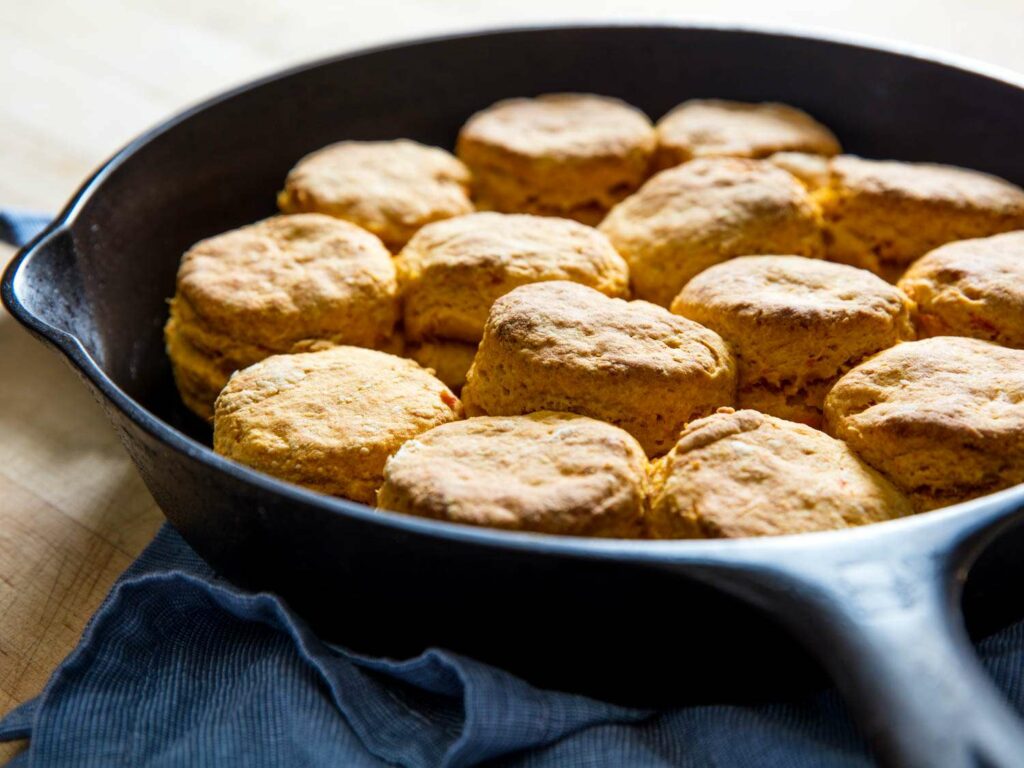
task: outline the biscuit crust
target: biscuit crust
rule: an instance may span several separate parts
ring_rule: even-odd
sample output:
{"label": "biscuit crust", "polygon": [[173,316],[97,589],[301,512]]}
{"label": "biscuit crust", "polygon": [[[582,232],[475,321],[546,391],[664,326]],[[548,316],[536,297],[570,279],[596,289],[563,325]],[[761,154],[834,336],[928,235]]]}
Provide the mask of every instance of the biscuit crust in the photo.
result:
{"label": "biscuit crust", "polygon": [[661,169],[672,167],[697,157],[720,156],[763,158],[776,152],[801,152],[829,156],[838,154],[841,150],[838,140],[830,130],[800,109],[781,103],[749,103],[716,99],[694,99],[682,103],[661,118],[656,125],[658,144],[656,164]]}
{"label": "biscuit crust", "polygon": [[383,485],[378,495],[378,506],[390,510],[452,522],[523,531],[573,535],[634,538],[642,534],[647,464],[646,456],[637,441],[621,429],[593,419],[566,413],[542,412],[519,416],[473,418],[436,427],[405,443],[385,464]]}
{"label": "biscuit crust", "polygon": [[884,351],[851,370],[836,383],[825,400],[825,426],[829,433],[847,442],[868,463],[883,473],[912,499],[919,510],[932,509],[988,494],[1024,481],[1024,352],[975,339],[960,337],[937,337],[901,344]]}
{"label": "biscuit crust", "polygon": [[870,160],[847,155],[831,159],[831,183],[815,192],[825,218],[828,259],[870,270],[895,283],[909,264],[929,251],[950,241],[987,236],[1024,227],[1024,190],[1004,180],[977,171],[937,164]]}
{"label": "biscuit crust", "polygon": [[652,464],[649,527],[655,538],[724,538],[791,534],[847,528],[903,516],[913,512],[907,499],[882,476],[862,462],[845,444],[811,428],[750,410],[725,409],[689,425],[669,454]]}
{"label": "biscuit crust", "polygon": [[470,172],[460,161],[442,149],[403,139],[391,141],[344,141],[330,145],[302,158],[287,176],[284,188],[278,197],[279,208],[285,213],[318,212],[350,221],[378,236],[393,251],[399,250],[419,228],[431,222],[472,212],[474,208],[469,198]]}
{"label": "biscuit crust", "polygon": [[590,94],[563,93],[503,100],[473,115],[460,130],[456,153],[472,171],[474,179],[474,198],[481,209],[559,216],[590,224],[598,223],[610,207],[639,187],[647,176],[656,143],[653,127],[645,114],[618,99]]}
{"label": "biscuit crust", "polygon": [[327,494],[371,504],[382,481],[385,461],[406,441],[435,426],[461,418],[461,403],[446,386],[411,360],[360,347],[338,346],[324,351],[273,356],[233,375],[216,401],[213,442],[215,451],[236,461],[279,478]]}
{"label": "biscuit crust", "polygon": [[409,343],[405,351],[406,356],[410,357],[426,369],[433,371],[434,375],[454,391],[460,392],[465,383],[468,372],[472,364],[478,345],[473,343],[440,339]]}
{"label": "biscuit crust", "polygon": [[739,380],[738,406],[757,410],[820,427],[824,395],[838,377],[868,356],[914,336],[911,301],[896,287],[869,272],[844,265],[795,256],[752,256],[736,258],[705,270],[690,281],[673,302],[672,311],[714,330],[728,342],[737,360]]}
{"label": "biscuit crust", "polygon": [[898,284],[917,304],[917,322],[921,337],[950,335],[974,337],[1017,348],[1024,348],[1024,230],[984,238],[954,242],[934,250],[912,264]]}
{"label": "biscuit crust", "polygon": [[462,394],[469,415],[514,415],[548,409],[576,413],[616,424],[634,436],[650,456],[666,452],[687,422],[734,402],[736,382],[735,362],[725,342],[714,332],[647,302],[614,300],[590,288],[569,282],[547,282],[519,287],[497,301],[492,307],[481,343]]}
{"label": "biscuit crust", "polygon": [[611,296],[627,296],[629,281],[627,265],[603,234],[577,222],[565,219],[518,214],[478,213],[431,224],[417,233],[396,259],[404,307],[404,328],[408,339],[443,338],[475,343],[480,340],[489,310],[494,301],[519,285],[549,280],[568,280],[586,285]]}
{"label": "biscuit crust", "polygon": [[740,255],[781,253],[815,257],[823,255],[820,215],[804,185],[786,171],[766,161],[729,158],[700,158],[657,174],[636,193],[614,208],[600,226],[630,267],[634,296],[667,307],[687,282],[708,267]]}
{"label": "biscuit crust", "polygon": [[209,419],[215,397],[232,373],[273,354],[287,352],[304,340],[323,340],[369,347],[388,343],[398,316],[397,276],[391,257],[377,237],[353,225],[318,213],[275,217],[198,242],[184,255],[178,271],[176,289],[164,335],[179,388],[188,407]]}

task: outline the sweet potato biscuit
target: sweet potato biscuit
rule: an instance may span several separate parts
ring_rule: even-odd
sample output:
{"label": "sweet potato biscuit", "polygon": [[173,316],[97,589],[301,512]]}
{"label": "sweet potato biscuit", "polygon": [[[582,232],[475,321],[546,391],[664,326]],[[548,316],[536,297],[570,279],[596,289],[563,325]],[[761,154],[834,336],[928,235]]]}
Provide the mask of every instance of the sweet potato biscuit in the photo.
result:
{"label": "sweet potato biscuit", "polygon": [[587,94],[548,94],[535,97],[503,100],[472,116],[463,127],[458,137],[457,154],[473,172],[474,198],[481,209],[560,216],[591,224],[598,223],[610,207],[639,187],[648,174],[656,142],[652,126],[645,114],[617,99]]}
{"label": "sweet potato biscuit", "polygon": [[590,288],[570,282],[544,282],[519,287],[497,301],[492,307],[481,343],[462,394],[469,415],[512,415],[544,410],[573,412],[610,422],[634,435],[650,456],[668,451],[686,422],[712,412],[716,407],[734,403],[736,381],[734,360],[724,341],[715,332],[649,303],[611,299]]}
{"label": "sweet potato biscuit", "polygon": [[319,212],[350,221],[377,235],[393,251],[399,250],[419,228],[428,223],[474,211],[468,195],[471,174],[462,163],[446,151],[407,140],[388,141],[345,141],[330,145],[305,157],[292,169],[278,198],[279,208],[286,213]]}
{"label": "sweet potato biscuit", "polygon": [[461,418],[461,404],[448,388],[413,361],[365,348],[340,346],[325,351],[273,356],[235,374],[217,398],[214,422],[214,449],[219,453],[255,469],[314,490],[372,504],[383,477],[384,463],[404,442],[433,427]]}
{"label": "sweet potato biscuit", "polygon": [[408,343],[405,354],[427,369],[432,370],[437,377],[454,391],[459,392],[465,383],[467,374],[472,363],[478,347],[476,343],[439,339]]}
{"label": "sweet potato biscuit", "polygon": [[812,428],[749,410],[726,409],[689,424],[672,451],[652,465],[648,530],[657,538],[723,538],[791,534],[847,528],[904,516],[912,512],[910,502],[880,474],[866,465],[842,442]]}
{"label": "sweet potato biscuit", "polygon": [[378,495],[378,507],[446,521],[514,530],[571,535],[634,538],[642,534],[647,462],[642,448],[631,435],[616,427],[593,419],[565,413],[542,412],[519,416],[473,418],[436,427],[405,443],[385,464],[383,485]]}
{"label": "sweet potato biscuit", "polygon": [[707,269],[691,280],[673,302],[672,310],[715,331],[729,343],[738,365],[738,405],[819,427],[825,394],[838,377],[868,356],[914,336],[910,302],[903,292],[870,272],[843,265],[795,256],[753,256],[737,258]]}
{"label": "sweet potato biscuit", "polygon": [[656,125],[658,144],[656,163],[659,168],[668,168],[698,157],[719,156],[763,158],[776,152],[802,152],[830,156],[841,152],[840,144],[832,132],[805,112],[789,105],[777,103],[750,103],[713,99],[696,99],[684,102],[662,117]]}
{"label": "sweet potato biscuit", "polygon": [[884,474],[911,498],[919,510],[932,509],[994,492],[1024,481],[1024,351],[1002,347],[985,341],[960,337],[937,337],[901,344],[884,351],[848,372],[833,387],[825,401],[825,425],[828,432],[848,443],[868,463]]}
{"label": "sweet potato biscuit", "polygon": [[766,158],[768,162],[789,172],[804,184],[809,190],[814,191],[826,186],[830,183],[831,175],[831,163],[830,158],[826,156],[799,152],[778,152]]}
{"label": "sweet potato biscuit", "polygon": [[477,213],[428,225],[415,235],[396,260],[404,307],[404,328],[408,339],[440,338],[478,343],[492,302],[521,284],[552,280],[567,280],[587,285],[611,296],[627,296],[629,282],[628,267],[603,234],[572,220],[519,214]]}
{"label": "sweet potato biscuit", "polygon": [[819,214],[806,188],[791,174],[766,161],[729,158],[701,158],[657,174],[636,193],[615,207],[599,227],[629,264],[635,296],[667,307],[687,282],[704,269],[734,257],[753,254],[784,253],[814,257],[823,254]]}
{"label": "sweet potato biscuit", "polygon": [[840,156],[831,160],[831,183],[817,191],[816,197],[821,205],[826,225],[827,255],[829,259],[868,269],[894,282],[912,262],[929,251],[950,241],[987,236],[1024,227],[1024,190],[1004,180],[976,171],[936,164],[868,160],[853,156]]}
{"label": "sweet potato biscuit", "polygon": [[898,284],[917,304],[917,322],[921,337],[947,335],[968,336],[996,342],[1005,346],[1024,348],[1024,230],[984,238],[954,242],[932,251],[911,265]]}
{"label": "sweet potato biscuit", "polygon": [[186,404],[203,418],[212,417],[212,403],[232,372],[276,353],[288,352],[302,340],[323,340],[369,347],[388,345],[398,315],[397,280],[391,256],[375,236],[349,223],[316,213],[274,217],[197,243],[182,257],[165,336],[176,379]]}

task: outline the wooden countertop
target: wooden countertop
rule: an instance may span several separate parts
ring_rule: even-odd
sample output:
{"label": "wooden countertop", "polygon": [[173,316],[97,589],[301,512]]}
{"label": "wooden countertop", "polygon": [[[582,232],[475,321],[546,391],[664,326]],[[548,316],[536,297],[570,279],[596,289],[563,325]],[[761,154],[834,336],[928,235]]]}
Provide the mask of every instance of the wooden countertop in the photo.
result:
{"label": "wooden countertop", "polygon": [[[372,43],[468,28],[572,19],[721,20],[746,24],[817,26],[929,45],[1024,71],[1024,49],[1017,40],[1024,25],[1024,4],[1018,0],[902,2],[811,3],[780,0],[768,5],[751,0],[713,5],[692,0],[638,0],[616,7],[579,0],[522,0],[482,4],[466,0],[356,0],[343,4],[312,0],[297,7],[282,0],[257,0],[247,3],[182,3],[175,0],[96,0],[88,4],[41,0],[33,3],[0,3],[0,41],[4,60],[0,80],[0,204],[56,212],[90,171],[129,139],[166,116],[223,88],[298,62]],[[150,540],[162,519],[98,407],[58,357],[35,342],[4,313],[0,318],[0,715],[39,692],[55,665],[74,647],[84,625],[118,575]],[[0,745],[0,763],[19,748]],[[13,251],[0,247],[0,264],[6,263]]]}

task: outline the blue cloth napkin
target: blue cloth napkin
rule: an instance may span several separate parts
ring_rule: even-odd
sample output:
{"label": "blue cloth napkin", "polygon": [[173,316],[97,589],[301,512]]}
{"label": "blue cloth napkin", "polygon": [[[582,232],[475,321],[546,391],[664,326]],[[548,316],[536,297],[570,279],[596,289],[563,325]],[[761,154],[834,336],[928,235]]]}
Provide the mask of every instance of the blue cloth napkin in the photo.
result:
{"label": "blue cloth napkin", "polygon": [[[11,763],[18,768],[203,766],[257,768],[287,766],[531,766],[778,766],[786,768],[871,765],[865,749],[834,690],[773,704],[700,706],[658,711],[625,708],[570,693],[540,690],[501,670],[437,648],[410,660],[371,659],[323,642],[274,594],[246,592],[219,578],[169,526],[164,526],[154,541],[119,580],[87,628],[77,649],[56,670],[42,694],[0,720],[0,740],[30,738],[30,747]],[[1022,622],[983,642],[979,649],[989,670],[1018,707],[1024,708],[1024,626]],[[32,224],[0,212],[0,227],[31,237]]]}

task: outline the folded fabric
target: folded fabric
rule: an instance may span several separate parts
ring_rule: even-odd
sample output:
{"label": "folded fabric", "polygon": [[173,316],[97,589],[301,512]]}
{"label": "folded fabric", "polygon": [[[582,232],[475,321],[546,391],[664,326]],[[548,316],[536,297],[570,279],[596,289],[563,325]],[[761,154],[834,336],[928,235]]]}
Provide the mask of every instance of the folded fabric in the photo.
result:
{"label": "folded fabric", "polygon": [[[501,670],[438,648],[401,661],[357,655],[318,639],[278,596],[244,591],[218,577],[166,524],[153,542],[121,578],[90,623],[77,649],[56,670],[42,694],[0,720],[0,739],[30,738],[30,746],[11,765],[34,768],[108,766],[203,766],[259,768],[285,766],[465,766],[483,763],[504,766],[868,766],[872,762],[834,690],[773,704],[697,706],[657,711],[625,708],[570,693],[540,690]],[[1024,626],[1022,622],[985,641],[979,648],[990,671],[1018,707],[1024,707]]]}

